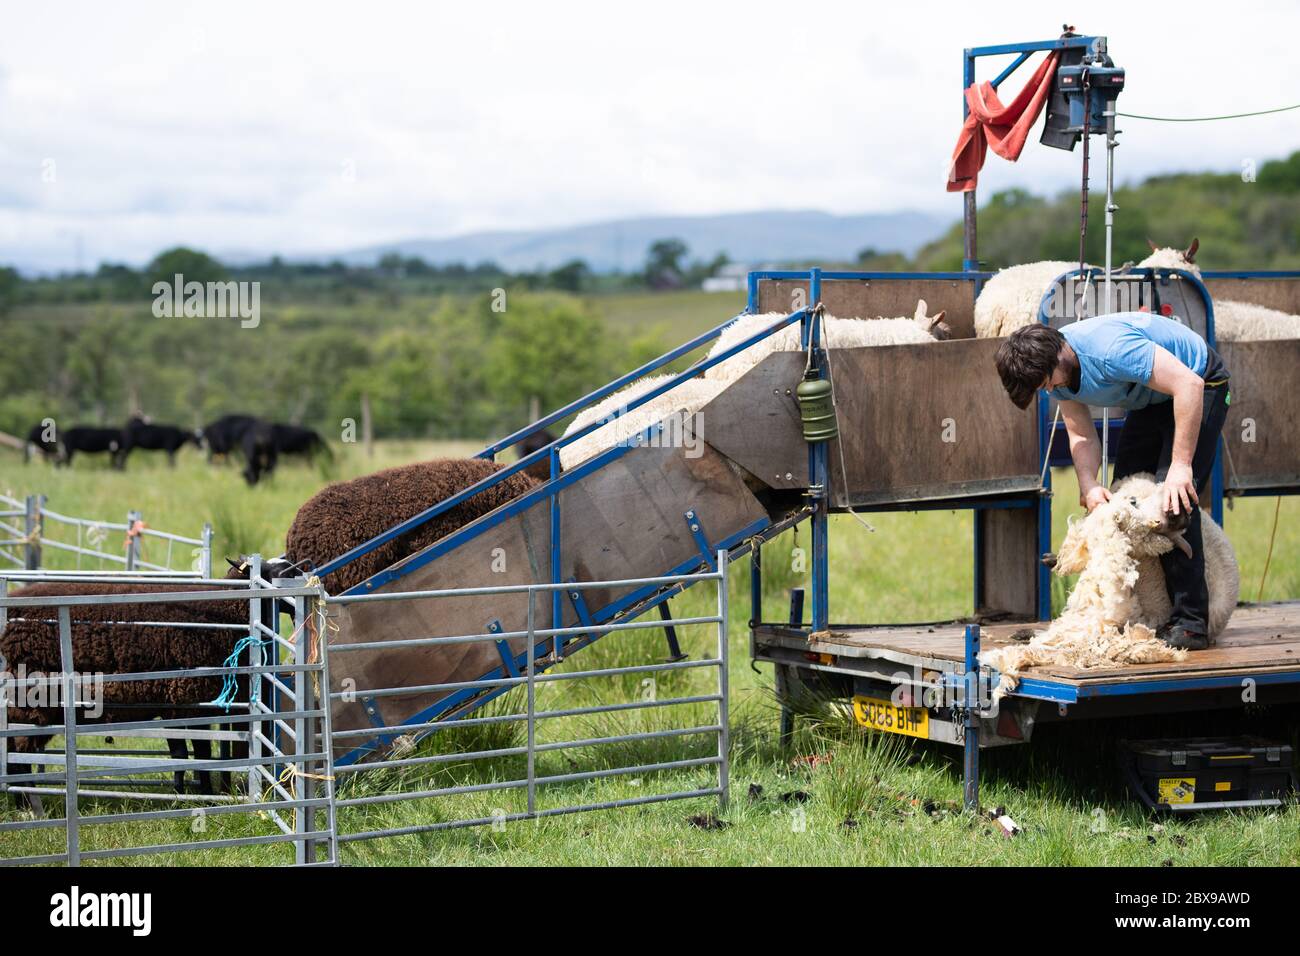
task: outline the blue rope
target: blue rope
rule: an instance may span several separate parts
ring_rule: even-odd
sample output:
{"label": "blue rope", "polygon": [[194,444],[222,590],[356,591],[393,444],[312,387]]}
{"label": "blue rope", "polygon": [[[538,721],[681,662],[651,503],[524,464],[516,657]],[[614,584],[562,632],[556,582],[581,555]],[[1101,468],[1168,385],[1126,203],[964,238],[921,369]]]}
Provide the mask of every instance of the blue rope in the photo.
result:
{"label": "blue rope", "polygon": [[[209,704],[215,706],[221,706],[228,714],[237,694],[237,677],[233,674],[225,674],[221,693]],[[241,654],[247,649],[269,643],[269,639],[264,641],[251,633],[237,642],[222,666],[229,668],[239,667],[238,660]],[[260,675],[250,675],[249,703],[256,703],[259,699]]]}

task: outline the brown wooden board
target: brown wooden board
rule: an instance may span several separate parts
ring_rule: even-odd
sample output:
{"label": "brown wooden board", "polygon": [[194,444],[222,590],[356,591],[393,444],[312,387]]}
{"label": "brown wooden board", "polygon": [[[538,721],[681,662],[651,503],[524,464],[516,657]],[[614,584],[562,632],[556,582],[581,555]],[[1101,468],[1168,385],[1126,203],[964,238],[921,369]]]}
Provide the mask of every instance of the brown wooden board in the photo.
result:
{"label": "brown wooden board", "polygon": [[[822,300],[829,314],[841,318],[913,317],[919,300],[926,300],[928,315],[933,316],[942,310],[946,312],[945,320],[950,327],[954,338],[974,338],[974,282],[967,280],[906,278],[860,280],[824,279],[822,283]],[[759,312],[792,312],[809,304],[806,299],[808,286],[807,280],[762,280],[759,284]]]}
{"label": "brown wooden board", "polygon": [[[840,437],[831,448],[832,501],[835,507],[977,496],[1031,490],[1040,486],[1035,415],[1017,409],[1007,398],[991,361],[998,340],[969,339],[925,344],[831,350],[830,356]],[[706,438],[727,456],[775,488],[807,487],[807,446],[802,437],[792,390],[801,378],[805,359],[799,352],[772,353],[703,409],[700,416]],[[840,448],[844,448],[845,470],[840,469]]]}
{"label": "brown wooden board", "polygon": [[[1028,669],[1025,674],[1080,686],[1158,678],[1198,677],[1300,669],[1300,601],[1240,606],[1213,647],[1189,653],[1184,661],[1085,669],[1047,665]],[[949,622],[917,625],[833,626],[829,635],[807,646],[810,651],[852,656],[880,656],[906,663],[910,660],[964,662],[964,624]],[[1007,645],[1024,624],[982,625],[981,644],[984,649]],[[790,629],[764,626],[762,634],[792,639]],[[1047,624],[1041,621],[1033,627],[1044,628]]]}
{"label": "brown wooden board", "polygon": [[1300,278],[1261,277],[1257,278],[1209,278],[1203,280],[1213,299],[1224,299],[1248,302],[1293,314],[1300,314]]}
{"label": "brown wooden board", "polygon": [[[693,508],[711,542],[719,541],[766,517],[766,513],[723,457],[705,444],[697,457],[687,457],[687,448],[635,448],[611,464],[560,493],[565,580],[607,580],[661,575],[701,553],[684,515]],[[443,556],[378,589],[375,594],[550,582],[551,578],[550,506],[544,499]],[[505,631],[526,630],[528,597],[526,593],[363,603],[340,606],[330,646],[376,641],[486,633],[494,621]],[[335,690],[354,688],[358,700],[336,702],[332,716],[335,731],[370,726],[362,701],[368,689],[475,680],[503,664],[495,642],[332,653],[331,670]],[[395,725],[424,710],[451,692],[437,691],[378,698],[375,717]],[[631,589],[588,589],[583,592],[588,608],[595,610]],[[535,598],[534,627],[549,628],[552,620],[550,596],[541,593]],[[577,615],[566,594],[561,627],[577,625]],[[516,656],[526,650],[526,639],[516,638],[509,645]],[[342,753],[358,743],[347,739],[338,745]],[[539,654],[550,650],[548,638]]]}
{"label": "brown wooden board", "polygon": [[1037,512],[1035,508],[999,509],[976,510],[974,520],[980,523],[983,577],[977,610],[981,614],[1004,612],[1023,619],[1032,619],[1037,613],[1037,583],[1040,555],[1038,551]]}
{"label": "brown wooden board", "polygon": [[1225,486],[1230,490],[1300,485],[1300,395],[1294,387],[1300,365],[1300,340],[1222,342],[1218,348],[1231,377],[1230,391],[1231,399],[1223,432],[1224,446],[1227,451],[1224,470]]}

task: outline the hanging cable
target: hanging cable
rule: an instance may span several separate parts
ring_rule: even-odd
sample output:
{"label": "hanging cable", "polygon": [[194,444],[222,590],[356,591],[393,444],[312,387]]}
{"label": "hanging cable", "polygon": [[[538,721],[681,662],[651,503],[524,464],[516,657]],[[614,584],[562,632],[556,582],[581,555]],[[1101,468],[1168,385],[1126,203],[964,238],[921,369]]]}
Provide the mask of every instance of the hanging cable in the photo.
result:
{"label": "hanging cable", "polygon": [[1164,117],[1118,112],[1117,116],[1135,119],[1165,122],[1202,122],[1235,119],[1266,115],[1300,109],[1300,104],[1296,104],[1277,108],[1251,112],[1202,117]]}

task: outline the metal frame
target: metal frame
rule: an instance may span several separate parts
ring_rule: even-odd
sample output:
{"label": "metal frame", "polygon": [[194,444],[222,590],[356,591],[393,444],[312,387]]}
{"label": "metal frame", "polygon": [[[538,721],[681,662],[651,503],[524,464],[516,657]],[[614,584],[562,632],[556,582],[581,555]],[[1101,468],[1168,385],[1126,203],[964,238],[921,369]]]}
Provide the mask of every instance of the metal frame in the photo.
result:
{"label": "metal frame", "polygon": [[[120,566],[124,572],[152,571],[170,575],[193,573],[205,578],[212,577],[212,526],[206,522],[199,537],[194,538],[147,527],[140,511],[130,510],[124,523],[68,516],[48,509],[46,495],[29,495],[21,500],[0,493],[0,534],[15,535],[0,539],[0,559],[28,570],[39,570],[43,563],[43,547],[77,555],[76,571],[80,572],[82,557],[97,559],[103,572],[105,562]],[[86,535],[120,532],[125,536],[122,554],[96,549],[94,540],[87,548],[83,540]],[[172,567],[173,546],[192,545],[196,568],[190,573]],[[77,535],[76,545],[48,537],[45,532],[51,523],[74,527]],[[143,548],[147,538],[166,542],[167,554],[162,563],[148,561]],[[9,519],[23,517],[22,529],[10,523]],[[22,548],[21,558],[11,549]]]}
{"label": "metal frame", "polygon": [[[326,738],[329,717],[314,688],[328,680],[326,641],[308,639],[320,612],[320,591],[302,581],[270,582],[261,577],[261,559],[255,556],[249,580],[200,581],[190,577],[148,578],[148,582],[175,585],[175,591],[23,597],[0,596],[0,626],[13,611],[29,607],[56,607],[61,662],[59,675],[24,678],[24,686],[59,690],[63,722],[53,726],[7,725],[7,707],[0,699],[0,744],[16,737],[64,737],[64,751],[20,756],[0,747],[0,793],[63,796],[63,817],[0,821],[0,832],[63,828],[66,840],[64,852],[0,859],[6,865],[60,863],[77,867],[82,861],[274,843],[293,844],[296,865],[332,863],[336,858],[333,822],[333,784],[328,755],[317,743]],[[276,648],[269,661],[250,658],[249,666],[200,667],[95,675],[102,682],[221,676],[249,676],[251,689],[264,684],[277,687],[276,707],[250,692],[248,701],[185,705],[186,711],[211,707],[211,716],[88,722],[78,719],[78,705],[96,703],[85,695],[72,650],[75,608],[215,601],[248,601],[249,625],[190,625],[174,622],[123,622],[125,640],[132,628],[154,626],[242,631]],[[257,814],[271,821],[278,832],[219,839],[201,839],[168,844],[83,849],[83,827],[231,813]],[[176,759],[145,751],[111,753],[79,747],[79,737],[109,735],[144,739],[166,737],[249,742],[248,756],[213,759]],[[247,773],[245,796],[147,793],[155,775],[187,771]],[[82,815],[82,799],[162,800],[197,805],[155,810],[126,809]],[[261,619],[262,601],[292,599],[297,639],[286,639]],[[266,737],[263,726],[279,727],[295,742],[285,750]],[[122,583],[121,576],[84,574],[60,579]],[[243,728],[232,732],[204,730],[215,722]],[[225,590],[192,591],[198,583],[227,585]],[[35,768],[33,772],[10,773],[18,763]],[[3,688],[7,694],[16,682],[7,674]],[[326,781],[325,794],[317,794],[316,780]],[[317,819],[326,810],[325,826]]]}
{"label": "metal frame", "polygon": [[[514,790],[527,791],[526,811],[489,816],[447,819],[425,824],[351,831],[344,820],[337,839],[345,843],[563,815],[578,812],[714,796],[724,810],[729,799],[728,634],[728,551],[721,547],[710,557],[711,571],[625,580],[516,585],[362,595],[346,594],[324,598],[327,605],[433,599],[482,594],[528,594],[527,629],[510,633],[491,626],[486,633],[390,640],[333,646],[330,653],[371,654],[401,647],[440,646],[524,639],[526,646],[517,666],[504,676],[412,687],[353,688],[328,691],[328,700],[362,700],[422,691],[489,692],[493,697],[517,686],[527,688],[525,712],[481,717],[446,717],[447,707],[430,708],[427,714],[397,724],[328,732],[328,751],[353,748],[333,765],[341,778],[357,772],[524,756],[528,766],[523,779],[335,798],[336,810],[468,794]],[[592,638],[589,625],[540,629],[534,625],[537,599],[601,588],[639,586],[638,590],[691,586],[703,582],[716,582],[717,606],[715,615],[609,623],[601,627],[599,634],[709,624],[716,627],[716,653],[706,659],[547,673],[557,660],[553,649],[568,639]],[[716,669],[717,693],[540,711],[536,708],[536,689],[542,684],[624,674],[650,674],[691,669]],[[717,746],[715,756],[538,776],[537,755],[549,752],[667,738],[689,737],[716,734]],[[538,808],[538,786],[628,775],[712,766],[717,767],[717,785],[596,803]],[[697,704],[717,704],[717,720],[710,724],[538,744],[538,721]],[[416,743],[446,727],[525,723],[527,745],[469,752],[439,752],[407,757]],[[358,752],[353,742],[368,739],[393,740],[401,736],[405,745],[393,755],[359,764],[350,758]]]}

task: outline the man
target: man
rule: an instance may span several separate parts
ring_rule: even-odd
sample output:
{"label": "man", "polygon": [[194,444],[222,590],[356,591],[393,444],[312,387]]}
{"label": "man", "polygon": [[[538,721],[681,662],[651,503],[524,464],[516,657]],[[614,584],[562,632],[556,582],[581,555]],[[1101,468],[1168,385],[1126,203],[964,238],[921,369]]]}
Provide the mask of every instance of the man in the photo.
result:
{"label": "man", "polygon": [[1161,483],[1167,513],[1189,512],[1190,522],[1185,536],[1193,551],[1190,559],[1176,548],[1161,558],[1173,611],[1160,636],[1173,647],[1197,650],[1207,647],[1208,592],[1205,584],[1198,491],[1208,485],[1229,400],[1227,369],[1202,337],[1175,320],[1144,312],[1125,312],[1075,322],[1058,331],[1040,323],[1018,329],[999,347],[995,360],[1003,384],[1016,407],[1027,408],[1040,388],[1049,391],[1059,402],[1080,487],[1080,501],[1090,512],[1111,496],[1097,480],[1101,457],[1100,445],[1089,405],[1124,409],[1128,412],[1115,454],[1114,482],[1136,472],[1152,472]]}

